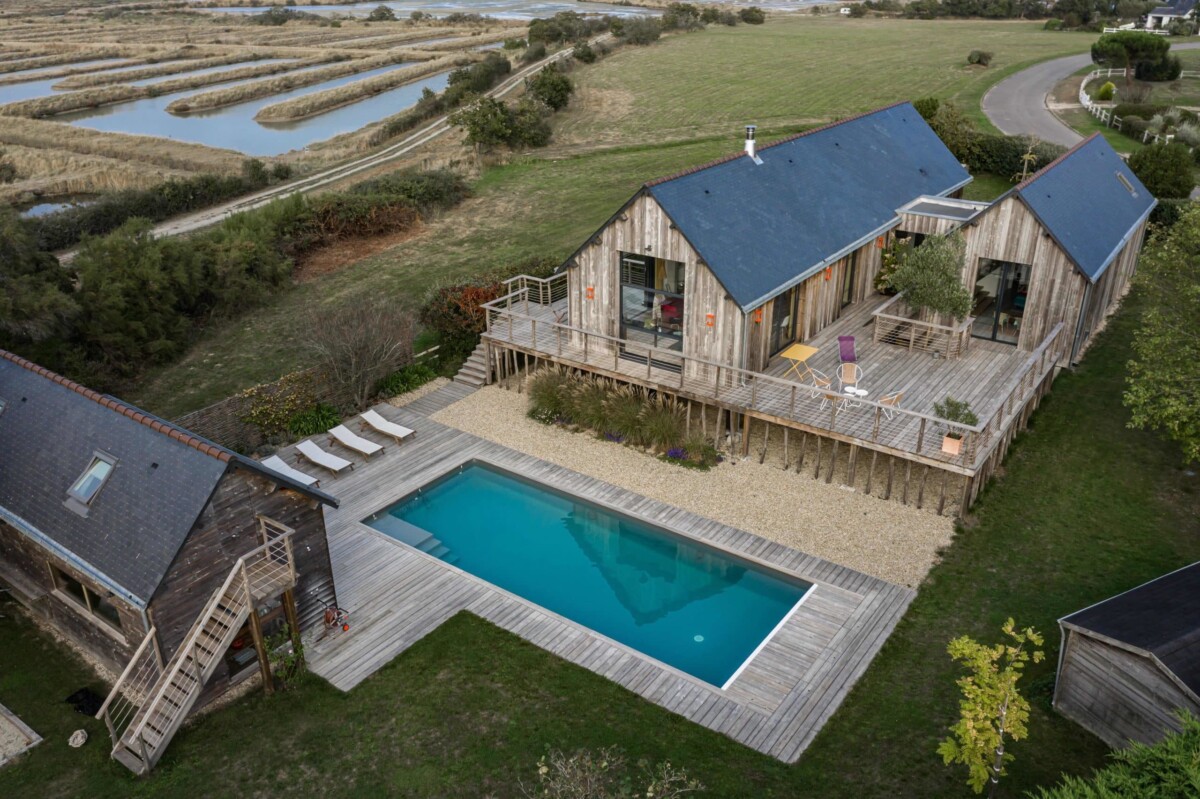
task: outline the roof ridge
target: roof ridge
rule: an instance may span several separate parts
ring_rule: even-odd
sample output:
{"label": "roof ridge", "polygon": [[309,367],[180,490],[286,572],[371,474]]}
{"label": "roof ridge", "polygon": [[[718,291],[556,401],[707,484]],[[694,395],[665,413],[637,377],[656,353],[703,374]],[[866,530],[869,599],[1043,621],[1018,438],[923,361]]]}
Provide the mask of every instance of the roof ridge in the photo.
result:
{"label": "roof ridge", "polygon": [[1014,187],[1018,192],[1026,188],[1043,176],[1056,166],[1094,140],[1101,137],[1097,131],[1074,145],[1044,167],[1028,177]]}
{"label": "roof ridge", "polygon": [[[826,131],[848,123],[910,103],[904,100],[879,108],[854,115],[794,134],[762,146],[758,148],[759,152],[814,134]],[[643,184],[646,187],[652,187],[732,161],[745,155],[745,151],[741,150],[713,160],[707,163],[685,169],[673,174],[650,180]]]}
{"label": "roof ridge", "polygon": [[186,430],[118,400],[111,396],[102,394],[6,350],[0,349],[0,357],[105,407],[153,430],[200,452],[223,462],[228,462],[233,458],[230,451],[211,442],[200,438]]}

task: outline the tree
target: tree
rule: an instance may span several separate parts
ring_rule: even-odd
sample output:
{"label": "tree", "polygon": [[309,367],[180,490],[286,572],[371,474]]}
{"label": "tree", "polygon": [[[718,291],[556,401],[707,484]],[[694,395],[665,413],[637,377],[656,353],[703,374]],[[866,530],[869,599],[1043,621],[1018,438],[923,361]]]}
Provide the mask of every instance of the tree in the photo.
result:
{"label": "tree", "polygon": [[1029,704],[1016,687],[1028,661],[1039,663],[1045,655],[1040,649],[1027,650],[1027,646],[1040,647],[1044,639],[1030,627],[1017,631],[1013,618],[1008,618],[1001,630],[1012,642],[986,646],[965,635],[952,640],[947,649],[952,659],[963,664],[969,673],[956,681],[962,692],[959,721],[950,728],[952,735],[941,742],[937,750],[946,764],[959,763],[968,766],[968,783],[976,793],[982,793],[985,786],[989,786],[989,796],[994,795],[999,778],[1005,774],[1004,763],[1013,761],[1013,756],[1005,751],[1005,739],[1020,740],[1026,736]]}
{"label": "tree", "polygon": [[928,121],[930,126],[955,157],[962,162],[968,162],[975,132],[971,123],[960,109],[952,103],[941,103]]}
{"label": "tree", "polygon": [[946,236],[930,236],[919,246],[908,251],[889,281],[892,288],[902,293],[910,306],[963,320],[972,308],[972,295],[962,284],[962,269],[966,243],[959,233]]}
{"label": "tree", "polygon": [[1155,65],[1166,60],[1170,44],[1164,37],[1141,31],[1126,30],[1103,35],[1092,45],[1091,54],[1093,62],[1102,66],[1122,68],[1125,72],[1126,84],[1132,83],[1132,70],[1142,65]]}
{"label": "tree", "polygon": [[1145,295],[1145,309],[1133,342],[1134,357],[1130,362],[1124,403],[1131,411],[1130,426],[1156,430],[1180,444],[1186,461],[1200,461],[1200,207],[1193,206],[1170,228],[1157,234],[1141,256],[1135,284]]}
{"label": "tree", "polygon": [[1183,199],[1188,197],[1195,185],[1192,169],[1193,165],[1191,154],[1186,146],[1176,141],[1167,144],[1151,145],[1140,150],[1131,155],[1128,162],[1130,168],[1152,194],[1159,199]]}
{"label": "tree", "polygon": [[573,92],[573,84],[569,77],[561,72],[557,64],[549,64],[528,80],[527,85],[529,93],[550,108],[556,111],[566,107]]}
{"label": "tree", "polygon": [[480,97],[452,115],[449,120],[451,125],[462,128],[466,133],[468,141],[483,149],[507,142],[512,134],[512,116],[504,103],[494,98]]}
{"label": "tree", "polygon": [[358,410],[366,408],[379,381],[412,362],[416,327],[413,315],[390,298],[380,297],[363,304],[343,304],[316,309],[311,313],[305,332],[305,346],[333,382],[347,391]]}
{"label": "tree", "polygon": [[[379,5],[368,15],[367,20],[372,22],[381,21],[395,21],[396,17],[393,9],[385,5]],[[413,19],[420,19],[416,17],[409,17]]]}
{"label": "tree", "polygon": [[43,341],[61,331],[66,323],[79,311],[72,293],[71,276],[51,254],[39,251],[34,238],[11,209],[0,208],[0,337],[17,341]]}
{"label": "tree", "polygon": [[1086,778],[1067,776],[1059,786],[1051,789],[1039,789],[1034,799],[1100,799],[1104,797],[1157,797],[1161,799],[1194,797],[1200,784],[1200,720],[1181,711],[1182,730],[1150,746],[1139,743],[1110,752],[1108,765]]}

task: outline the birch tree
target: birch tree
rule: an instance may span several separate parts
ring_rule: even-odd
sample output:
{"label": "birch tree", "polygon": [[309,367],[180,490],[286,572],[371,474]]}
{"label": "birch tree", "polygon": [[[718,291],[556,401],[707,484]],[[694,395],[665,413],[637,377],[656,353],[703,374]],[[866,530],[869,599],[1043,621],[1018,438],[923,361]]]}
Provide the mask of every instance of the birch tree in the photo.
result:
{"label": "birch tree", "polygon": [[994,795],[999,780],[1005,773],[1005,764],[1014,759],[1005,749],[1006,739],[1020,740],[1026,736],[1030,704],[1018,691],[1017,684],[1028,662],[1039,663],[1045,655],[1039,648],[1044,638],[1030,627],[1019,631],[1010,617],[1001,628],[1009,641],[989,646],[964,636],[952,640],[948,646],[950,657],[966,666],[967,674],[956,681],[962,692],[959,721],[950,728],[951,735],[940,743],[937,750],[947,766],[955,762],[968,767],[968,784],[978,794],[987,788],[989,797]]}

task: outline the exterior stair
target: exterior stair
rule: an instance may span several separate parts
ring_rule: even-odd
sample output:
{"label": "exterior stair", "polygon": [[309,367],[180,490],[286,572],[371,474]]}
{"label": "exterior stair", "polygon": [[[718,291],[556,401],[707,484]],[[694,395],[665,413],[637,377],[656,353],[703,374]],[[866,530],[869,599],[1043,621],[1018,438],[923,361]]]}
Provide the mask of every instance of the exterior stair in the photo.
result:
{"label": "exterior stair", "polygon": [[481,387],[487,383],[488,373],[488,366],[486,358],[486,344],[482,340],[465,362],[454,378],[454,381],[475,387]]}
{"label": "exterior stair", "polygon": [[288,530],[237,560],[222,586],[214,592],[173,657],[163,666],[155,643],[156,629],[151,629],[96,716],[107,724],[113,743],[112,757],[138,774],[146,774],[153,768],[188,715],[240,629],[261,600],[280,594],[295,586],[296,578],[290,529],[277,524],[278,529]]}

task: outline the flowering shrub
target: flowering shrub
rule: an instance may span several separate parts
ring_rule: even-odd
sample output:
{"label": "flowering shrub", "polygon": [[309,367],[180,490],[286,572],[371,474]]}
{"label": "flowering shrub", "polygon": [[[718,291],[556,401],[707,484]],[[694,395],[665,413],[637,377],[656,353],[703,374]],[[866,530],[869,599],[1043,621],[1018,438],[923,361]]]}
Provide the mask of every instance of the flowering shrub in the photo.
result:
{"label": "flowering shrub", "polygon": [[548,799],[616,799],[650,797],[657,799],[671,799],[701,792],[705,789],[702,783],[667,761],[652,765],[646,760],[637,761],[637,774],[630,774],[628,759],[618,747],[611,746],[595,751],[580,749],[569,755],[559,750],[552,750],[538,761],[537,770],[538,785],[532,789],[522,784],[522,790],[526,797],[544,797]]}
{"label": "flowering shrub", "polygon": [[276,382],[252,387],[237,395],[247,403],[247,409],[241,418],[244,422],[255,425],[267,436],[283,432],[288,429],[291,421],[297,414],[312,409],[316,404],[314,389],[314,376],[309,370],[285,375]]}

